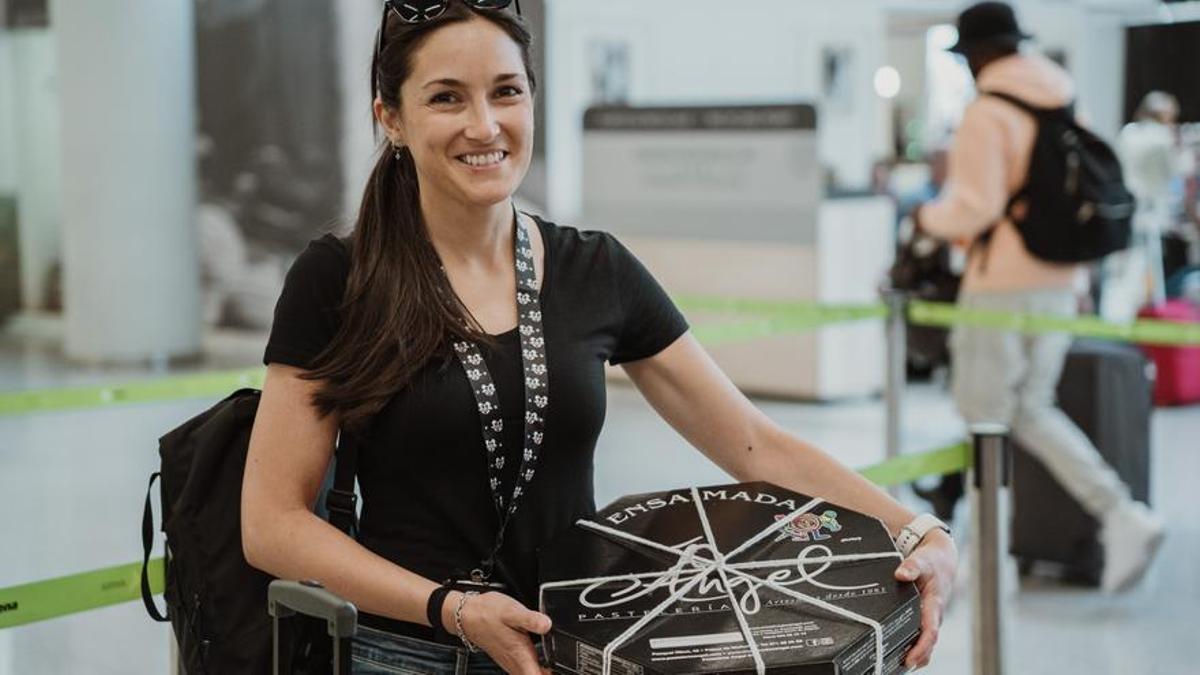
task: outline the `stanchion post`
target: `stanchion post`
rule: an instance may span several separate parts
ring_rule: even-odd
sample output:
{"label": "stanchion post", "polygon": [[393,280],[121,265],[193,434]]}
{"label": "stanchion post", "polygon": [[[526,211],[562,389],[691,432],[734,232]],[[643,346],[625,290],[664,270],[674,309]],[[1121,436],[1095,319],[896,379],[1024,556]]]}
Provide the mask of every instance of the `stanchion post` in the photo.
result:
{"label": "stanchion post", "polygon": [[971,428],[974,452],[974,466],[972,471],[974,546],[973,594],[974,606],[974,675],[1002,675],[1005,638],[1001,586],[1003,565],[1008,552],[1002,542],[1006,541],[1005,497],[1004,490],[1011,481],[1011,457],[1008,445],[1008,428],[1001,424],[974,424]]}
{"label": "stanchion post", "polygon": [[[886,322],[886,377],[884,393],[886,410],[885,415],[885,447],[887,460],[893,459],[901,455],[902,435],[902,416],[903,412],[902,399],[906,384],[906,365],[907,361],[906,342],[908,295],[903,291],[886,287],[882,293],[888,312]],[[894,496],[899,491],[899,486],[893,486],[888,489]]]}

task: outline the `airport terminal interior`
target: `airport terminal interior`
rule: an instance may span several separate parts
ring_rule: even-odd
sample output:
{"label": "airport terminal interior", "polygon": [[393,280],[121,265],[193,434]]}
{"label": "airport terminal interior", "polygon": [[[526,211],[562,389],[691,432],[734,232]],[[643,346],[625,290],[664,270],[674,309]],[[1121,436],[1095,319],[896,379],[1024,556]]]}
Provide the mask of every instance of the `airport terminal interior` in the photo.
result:
{"label": "airport terminal interior", "polygon": [[[1136,205],[1127,247],[1081,264],[1070,288],[1080,320],[955,311],[955,293],[975,248],[955,240],[929,255],[914,208],[932,219],[973,154],[954,146],[978,91],[967,59],[950,50],[980,28],[959,14],[971,3],[942,0],[525,0],[498,11],[521,14],[534,35],[533,149],[528,173],[513,197],[517,208],[558,224],[612,233],[666,290],[717,365],[772,421],[854,469],[872,468],[913,513],[935,512],[947,523],[961,557],[928,674],[1195,674],[1200,546],[1200,80],[1200,0],[1015,0],[1022,53],[1067,76],[1078,120],[1113,151]],[[142,520],[148,478],[160,468],[159,438],[241,386],[261,386],[264,350],[289,268],[313,238],[350,231],[381,146],[366,103],[383,0],[0,0],[0,504],[0,675],[150,675],[181,672],[171,628],[148,617],[141,598]],[[999,566],[982,565],[978,492],[961,472],[972,457],[970,428],[957,405],[951,336],[975,316],[974,331],[1015,331],[1014,345],[1065,331],[1073,337],[1057,401],[1166,528],[1161,547],[1140,580],[1115,593],[1101,587],[1098,525],[1017,441],[1012,486],[999,491]],[[736,482],[667,424],[619,367],[607,368],[606,408],[593,464],[596,507],[630,495]],[[1039,544],[1074,536],[1082,542],[1065,554],[1040,553]],[[979,607],[980,586],[996,590],[997,606]],[[999,618],[999,635],[979,629],[981,614]],[[1161,138],[1164,162],[1142,160]],[[157,531],[152,556],[163,557],[163,536]],[[1004,252],[997,234],[991,264]]]}

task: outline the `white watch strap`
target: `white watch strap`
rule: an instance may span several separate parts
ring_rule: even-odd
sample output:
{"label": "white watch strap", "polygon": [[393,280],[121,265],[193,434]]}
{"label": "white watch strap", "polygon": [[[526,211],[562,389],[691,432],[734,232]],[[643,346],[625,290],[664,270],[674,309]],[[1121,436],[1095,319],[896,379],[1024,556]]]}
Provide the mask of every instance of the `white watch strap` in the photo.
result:
{"label": "white watch strap", "polygon": [[945,523],[933,515],[928,513],[919,515],[903,528],[896,539],[896,547],[903,557],[908,557],[928,532],[934,529],[941,529],[948,533],[950,529]]}

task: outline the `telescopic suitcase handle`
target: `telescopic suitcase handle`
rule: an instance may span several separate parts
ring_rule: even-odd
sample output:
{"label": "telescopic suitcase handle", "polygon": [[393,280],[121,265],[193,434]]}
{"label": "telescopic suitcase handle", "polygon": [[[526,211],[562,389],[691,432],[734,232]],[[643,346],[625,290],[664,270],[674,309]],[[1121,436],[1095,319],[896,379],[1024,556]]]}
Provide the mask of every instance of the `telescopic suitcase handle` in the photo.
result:
{"label": "telescopic suitcase handle", "polygon": [[268,611],[273,619],[274,675],[284,675],[280,670],[280,621],[298,614],[324,620],[327,625],[327,631],[334,643],[333,662],[340,672],[349,672],[350,655],[347,641],[356,634],[358,613],[355,605],[325,589],[319,582],[275,580],[270,583],[268,590]]}

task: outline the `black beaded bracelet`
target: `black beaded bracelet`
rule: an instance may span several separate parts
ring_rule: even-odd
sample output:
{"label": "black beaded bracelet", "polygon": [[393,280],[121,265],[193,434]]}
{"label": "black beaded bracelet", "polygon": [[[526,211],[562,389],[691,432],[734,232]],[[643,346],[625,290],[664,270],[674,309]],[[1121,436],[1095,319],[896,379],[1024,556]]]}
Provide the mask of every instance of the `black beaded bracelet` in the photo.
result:
{"label": "black beaded bracelet", "polygon": [[434,631],[435,636],[442,638],[446,638],[452,635],[445,627],[442,620],[442,612],[446,598],[450,592],[455,589],[448,585],[442,585],[433,591],[429,597],[426,609],[427,618]]}

